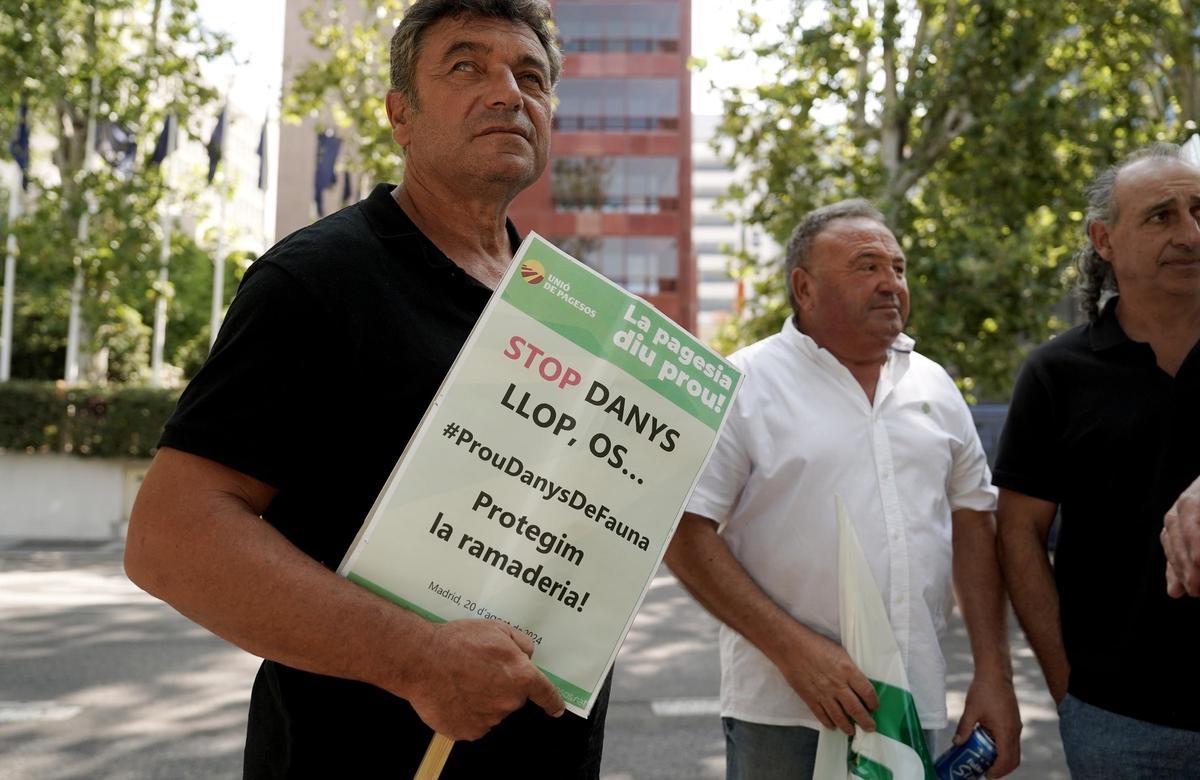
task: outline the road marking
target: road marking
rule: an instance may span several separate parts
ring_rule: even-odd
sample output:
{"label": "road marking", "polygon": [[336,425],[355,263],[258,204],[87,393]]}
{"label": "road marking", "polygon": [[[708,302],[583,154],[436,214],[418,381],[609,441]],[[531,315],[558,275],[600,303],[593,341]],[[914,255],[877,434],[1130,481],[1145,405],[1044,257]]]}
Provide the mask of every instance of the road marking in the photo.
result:
{"label": "road marking", "polygon": [[78,706],[66,705],[53,701],[29,701],[25,702],[5,701],[0,701],[0,723],[7,723],[27,721],[63,721],[75,716],[83,709]]}
{"label": "road marking", "polygon": [[665,717],[708,716],[720,714],[720,703],[718,698],[686,698],[655,700],[651,701],[651,709],[656,716]]}

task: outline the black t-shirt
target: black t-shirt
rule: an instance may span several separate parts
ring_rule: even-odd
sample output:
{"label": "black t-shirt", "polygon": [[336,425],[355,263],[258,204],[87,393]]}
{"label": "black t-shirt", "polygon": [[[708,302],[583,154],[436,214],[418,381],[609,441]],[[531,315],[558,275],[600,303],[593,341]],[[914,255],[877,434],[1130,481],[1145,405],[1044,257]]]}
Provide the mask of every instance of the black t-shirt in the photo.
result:
{"label": "black t-shirt", "polygon": [[[271,485],[280,491],[262,516],[300,549],[332,570],[338,566],[424,412],[490,298],[491,291],[463,272],[420,233],[391,197],[391,185],[381,184],[364,200],[284,239],[248,269],[206,364],[187,387],[160,443],[213,460]],[[268,660],[262,665],[252,692],[245,758],[246,777],[412,776],[433,734],[406,702],[370,685],[304,672]],[[529,703],[478,741],[456,744],[442,776],[447,779],[512,774],[534,778],[598,778],[607,695],[607,684],[587,721],[567,713],[554,720]],[[510,222],[509,232],[514,251],[520,240]]]}
{"label": "black t-shirt", "polygon": [[993,480],[997,486],[1059,504],[1062,516],[1054,563],[1064,641],[1070,666],[1069,693],[1088,703],[1135,719],[1200,731],[1200,598],[1170,599],[1166,594],[1165,559],[1159,538],[1165,512],[1200,473],[1200,343],[1193,349],[1174,378],[1158,368],[1151,346],[1129,340],[1116,318],[1113,298],[1096,321],[1068,331],[1032,353],[1019,374],[1001,441]]}

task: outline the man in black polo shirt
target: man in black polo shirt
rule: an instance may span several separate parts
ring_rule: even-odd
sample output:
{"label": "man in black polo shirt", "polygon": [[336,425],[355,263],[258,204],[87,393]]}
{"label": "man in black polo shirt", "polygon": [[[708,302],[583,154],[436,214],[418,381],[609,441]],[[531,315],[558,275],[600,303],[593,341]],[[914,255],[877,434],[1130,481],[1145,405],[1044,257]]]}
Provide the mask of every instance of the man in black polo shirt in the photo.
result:
{"label": "man in black polo shirt", "polygon": [[427,622],[333,573],[518,247],[519,238],[506,216],[510,200],[539,177],[548,159],[552,92],[562,66],[543,0],[421,0],[409,9],[393,37],[388,115],[394,140],[406,150],[403,184],[378,186],[369,198],[284,239],[249,270],[205,366],[188,387],[167,427],[131,518],[125,563],[130,578],[205,627],[265,659],[252,693],[244,770],[246,777],[412,776],[434,731],[458,740],[443,777],[515,776],[545,778],[598,778],[605,703],[604,693],[587,721],[567,714],[555,687],[529,660],[534,648],[525,636],[496,621]]}
{"label": "man in black polo shirt", "polygon": [[[1200,775],[1200,600],[1168,597],[1161,535],[1164,515],[1200,471],[1200,170],[1181,159],[1179,147],[1162,144],[1141,151],[1099,176],[1088,191],[1087,245],[1079,257],[1088,322],[1032,352],[1017,381],[993,479],[1001,489],[998,512],[1000,553],[1013,603],[1058,705],[1064,747],[1073,778],[1195,778]],[[1052,571],[1044,548],[1048,530],[1057,510],[1063,514]],[[1117,293],[1100,308],[1099,299],[1105,290]]]}

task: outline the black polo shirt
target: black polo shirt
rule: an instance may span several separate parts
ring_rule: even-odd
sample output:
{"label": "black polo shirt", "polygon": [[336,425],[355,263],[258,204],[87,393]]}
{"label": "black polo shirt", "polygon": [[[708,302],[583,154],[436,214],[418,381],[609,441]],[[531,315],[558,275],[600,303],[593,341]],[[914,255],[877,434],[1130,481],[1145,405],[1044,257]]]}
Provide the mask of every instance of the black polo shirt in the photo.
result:
{"label": "black polo shirt", "polygon": [[[250,267],[236,295],[208,361],[188,386],[159,443],[205,457],[271,484],[280,492],[262,516],[304,552],[331,569],[338,566],[424,412],[490,298],[491,291],[463,272],[420,233],[391,197],[392,185],[381,184],[364,200],[285,238]],[[432,735],[405,701],[366,684],[304,672],[269,661],[263,663],[252,692],[245,758],[246,777],[412,776]],[[456,744],[442,777],[482,777],[511,771],[528,778],[598,778],[607,686],[588,721],[569,714],[554,720],[529,703],[479,741]],[[507,226],[514,251],[520,240],[511,223]]]}
{"label": "black polo shirt", "polygon": [[1200,344],[1194,347],[1174,378],[1159,368],[1150,345],[1129,340],[1117,320],[1113,298],[1096,321],[1068,331],[1032,352],[1020,373],[1001,440],[994,476],[996,486],[1059,504],[1063,516],[1054,561],[1065,647],[1071,668],[1068,692],[1087,703],[1140,720],[1200,731],[1200,598],[1171,599],[1166,595],[1165,558],[1159,539],[1165,512],[1200,473]]}

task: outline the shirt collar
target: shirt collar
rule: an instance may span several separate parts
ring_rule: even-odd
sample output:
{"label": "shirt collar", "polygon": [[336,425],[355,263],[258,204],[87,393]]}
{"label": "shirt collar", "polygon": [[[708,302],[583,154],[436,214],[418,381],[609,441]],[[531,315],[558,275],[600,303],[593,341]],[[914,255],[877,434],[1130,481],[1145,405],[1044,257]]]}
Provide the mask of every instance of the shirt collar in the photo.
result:
{"label": "shirt collar", "polygon": [[1123,330],[1116,316],[1118,296],[1113,296],[1106,303],[1099,317],[1090,324],[1089,337],[1092,350],[1098,352],[1126,344],[1134,343]]}
{"label": "shirt collar", "polygon": [[[392,194],[397,185],[386,183],[378,183],[367,198],[360,202],[359,206],[372,229],[380,239],[387,243],[395,239],[418,236],[425,240],[432,252],[426,252],[426,259],[433,265],[452,262],[425,237],[395,200]],[[515,254],[521,243],[521,237],[510,219],[506,219],[506,228],[510,243],[511,251]]]}

